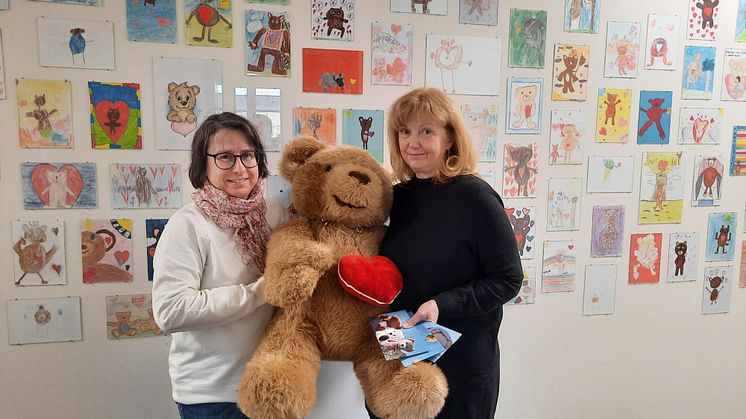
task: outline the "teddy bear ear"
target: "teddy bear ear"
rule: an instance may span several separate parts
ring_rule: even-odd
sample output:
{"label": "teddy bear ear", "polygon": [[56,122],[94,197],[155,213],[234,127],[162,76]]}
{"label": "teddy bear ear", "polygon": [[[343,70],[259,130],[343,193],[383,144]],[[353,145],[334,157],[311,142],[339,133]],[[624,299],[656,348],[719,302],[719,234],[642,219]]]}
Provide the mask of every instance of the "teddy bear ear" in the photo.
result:
{"label": "teddy bear ear", "polygon": [[308,136],[300,136],[285,146],[279,165],[280,174],[287,179],[292,182],[294,176],[298,168],[305,164],[308,159],[320,150],[326,147],[326,145],[312,137]]}

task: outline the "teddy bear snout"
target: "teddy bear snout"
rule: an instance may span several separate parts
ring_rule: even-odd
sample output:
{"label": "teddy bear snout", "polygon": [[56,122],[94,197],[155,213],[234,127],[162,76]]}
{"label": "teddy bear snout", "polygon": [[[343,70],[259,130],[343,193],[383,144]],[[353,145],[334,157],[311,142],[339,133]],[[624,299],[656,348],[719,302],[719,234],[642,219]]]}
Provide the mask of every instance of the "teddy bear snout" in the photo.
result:
{"label": "teddy bear snout", "polygon": [[360,183],[364,185],[368,184],[370,182],[370,178],[367,174],[357,171],[351,171],[347,174],[352,177],[354,178]]}

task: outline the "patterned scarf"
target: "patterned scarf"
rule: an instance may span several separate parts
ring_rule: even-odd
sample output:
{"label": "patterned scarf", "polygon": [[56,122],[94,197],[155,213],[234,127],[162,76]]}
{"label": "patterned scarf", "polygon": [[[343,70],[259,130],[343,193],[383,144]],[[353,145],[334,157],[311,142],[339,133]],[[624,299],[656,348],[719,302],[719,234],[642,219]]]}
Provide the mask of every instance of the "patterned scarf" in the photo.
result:
{"label": "patterned scarf", "polygon": [[269,226],[265,217],[266,205],[263,194],[265,185],[265,179],[260,178],[247,199],[242,199],[229,196],[223,191],[218,189],[207,181],[203,188],[199,189],[192,194],[192,198],[196,205],[214,222],[221,228],[236,228],[234,238],[237,251],[245,264],[252,264],[259,268],[260,272],[264,272],[267,243],[270,232]]}

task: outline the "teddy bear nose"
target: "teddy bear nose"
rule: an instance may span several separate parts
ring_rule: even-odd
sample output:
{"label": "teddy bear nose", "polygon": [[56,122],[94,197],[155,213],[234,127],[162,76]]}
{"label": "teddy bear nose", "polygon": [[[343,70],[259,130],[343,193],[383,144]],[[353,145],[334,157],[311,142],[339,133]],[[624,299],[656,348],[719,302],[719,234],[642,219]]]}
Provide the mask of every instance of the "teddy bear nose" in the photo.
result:
{"label": "teddy bear nose", "polygon": [[369,176],[364,173],[356,171],[350,171],[348,175],[356,179],[360,183],[364,185],[369,183],[371,181],[370,180]]}

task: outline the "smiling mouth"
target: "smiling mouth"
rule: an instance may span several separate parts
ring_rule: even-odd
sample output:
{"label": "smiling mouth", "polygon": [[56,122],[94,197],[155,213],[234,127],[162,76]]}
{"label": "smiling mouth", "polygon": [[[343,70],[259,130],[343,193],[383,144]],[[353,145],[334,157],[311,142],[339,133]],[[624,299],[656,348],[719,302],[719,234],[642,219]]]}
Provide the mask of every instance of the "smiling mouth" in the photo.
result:
{"label": "smiling mouth", "polygon": [[333,195],[333,197],[338,205],[347,207],[355,209],[362,209],[366,207],[361,206],[357,206],[343,201],[335,195]]}

